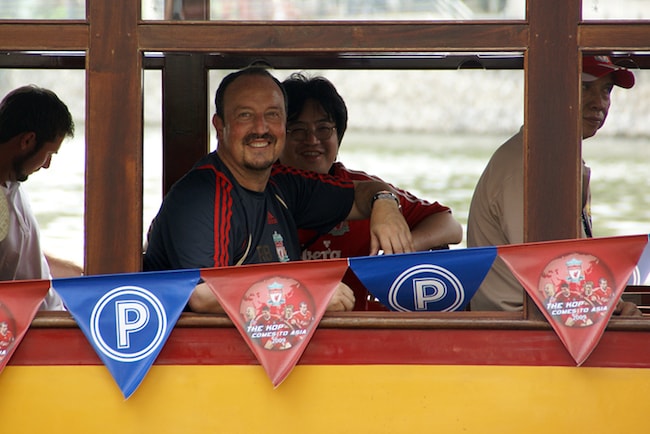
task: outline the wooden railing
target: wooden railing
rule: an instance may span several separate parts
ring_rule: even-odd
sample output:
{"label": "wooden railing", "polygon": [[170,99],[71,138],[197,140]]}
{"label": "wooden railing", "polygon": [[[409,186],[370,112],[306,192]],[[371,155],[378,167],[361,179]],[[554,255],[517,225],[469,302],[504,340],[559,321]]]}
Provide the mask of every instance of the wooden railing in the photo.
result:
{"label": "wooden railing", "polygon": [[630,285],[626,287],[623,296],[624,300],[633,302],[637,304],[638,308],[642,311],[644,315],[650,316],[650,286],[640,285]]}
{"label": "wooden railing", "polygon": [[[205,21],[205,11],[194,21],[140,21],[141,0],[122,0],[118,4],[102,0],[86,0],[86,21],[0,21],[0,51],[14,53],[31,51],[82,52],[86,74],[86,105],[85,274],[134,272],[141,270],[142,210],[143,68],[155,65],[163,70],[164,119],[188,109],[207,113],[207,68],[231,68],[253,57],[267,56],[285,64],[297,59],[307,67],[330,62],[333,66],[357,68],[374,58],[378,66],[387,59],[409,65],[419,61],[415,53],[461,53],[495,52],[520,53],[525,76],[524,118],[526,131],[525,242],[575,238],[580,231],[576,219],[580,187],[579,68],[581,52],[650,52],[650,21],[582,22],[582,0],[527,0],[526,20],[503,21],[441,22],[430,21],[242,22]],[[207,150],[205,143],[188,144],[187,136],[205,138],[207,117],[187,119],[181,130],[169,128],[164,133],[163,184],[168,185],[187,169],[187,165]],[[25,66],[35,58],[22,55],[1,56],[0,67]],[[81,67],[79,58],[69,58],[58,65],[51,56],[42,56],[43,67]],[[540,314],[530,302],[523,318],[540,321]],[[637,63],[641,68],[649,68],[648,56],[639,56]],[[201,0],[195,4],[205,9],[210,2]],[[173,56],[189,54],[191,61]],[[166,53],[156,58],[152,53]]]}

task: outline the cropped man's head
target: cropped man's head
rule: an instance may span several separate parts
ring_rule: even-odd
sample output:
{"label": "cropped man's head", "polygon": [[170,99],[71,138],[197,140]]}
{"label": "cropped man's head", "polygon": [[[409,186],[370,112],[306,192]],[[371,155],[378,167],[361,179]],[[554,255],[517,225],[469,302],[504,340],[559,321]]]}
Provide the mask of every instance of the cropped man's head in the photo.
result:
{"label": "cropped man's head", "polygon": [[609,56],[584,56],[581,76],[582,86],[581,97],[582,119],[582,138],[585,139],[594,136],[599,129],[603,126],[608,114],[611,102],[611,93],[614,86],[625,88],[631,88],[634,84],[634,74],[625,68],[613,64]]}
{"label": "cropped man's head", "polygon": [[67,107],[53,91],[33,85],[28,85],[16,89],[7,94],[0,103],[0,143],[3,143],[21,133],[32,132],[36,135],[37,149],[45,143],[61,137],[72,137],[74,133],[74,123]]}
{"label": "cropped man's head", "polygon": [[226,76],[219,85],[215,99],[216,111],[211,120],[217,134],[218,145],[217,151],[225,165],[230,168],[238,182],[250,190],[259,191],[264,189],[272,166],[278,159],[284,147],[286,139],[286,118],[287,104],[286,95],[280,82],[264,67],[252,66],[232,73]]}
{"label": "cropped man's head", "polygon": [[0,144],[5,144],[3,157],[8,163],[4,168],[1,175],[2,181],[8,180],[25,181],[29,175],[43,168],[48,168],[53,154],[57,153],[65,136],[73,137],[74,133],[74,124],[70,113],[67,107],[54,92],[34,85],[30,85],[15,89],[5,96],[0,103]]}
{"label": "cropped man's head", "polygon": [[635,78],[633,73],[626,68],[614,64],[609,56],[584,56],[582,66],[582,82],[592,82],[610,73],[614,84],[620,87],[628,89],[633,87],[635,83]]}
{"label": "cropped man's head", "polygon": [[345,102],[332,83],[327,79],[321,76],[309,77],[300,73],[294,73],[282,82],[287,94],[289,107],[287,114],[287,122],[290,123],[298,118],[303,110],[306,101],[312,100],[317,102],[335,125],[339,146],[347,127],[348,117],[347,108]]}
{"label": "cropped man's head", "polygon": [[224,96],[228,87],[239,77],[254,75],[267,77],[275,82],[282,92],[285,100],[285,112],[287,108],[287,97],[283,87],[279,80],[270,73],[267,67],[253,65],[236,71],[229,74],[222,80],[216,92],[215,99],[215,103],[216,115],[223,119],[224,119]]}

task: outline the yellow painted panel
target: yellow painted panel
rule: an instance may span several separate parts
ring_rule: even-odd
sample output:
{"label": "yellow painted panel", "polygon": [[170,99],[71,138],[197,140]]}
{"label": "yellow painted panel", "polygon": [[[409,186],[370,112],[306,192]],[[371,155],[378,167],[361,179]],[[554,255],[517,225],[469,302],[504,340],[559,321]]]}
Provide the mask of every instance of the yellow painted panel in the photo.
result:
{"label": "yellow painted panel", "polygon": [[8,366],[0,376],[0,433],[118,433],[122,434],[267,433],[299,434],[368,433],[518,434],[639,432],[646,424],[650,369],[544,367],[371,365],[367,366],[298,366],[276,390],[260,366],[195,366],[154,366],[130,400],[126,400],[104,366]]}

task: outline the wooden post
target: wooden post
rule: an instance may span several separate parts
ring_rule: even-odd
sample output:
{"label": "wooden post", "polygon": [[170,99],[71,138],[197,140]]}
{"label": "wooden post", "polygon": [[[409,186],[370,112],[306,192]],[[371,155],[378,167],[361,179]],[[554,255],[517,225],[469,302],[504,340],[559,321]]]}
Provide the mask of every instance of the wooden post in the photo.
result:
{"label": "wooden post", "polygon": [[87,17],[89,24],[89,46],[87,54],[86,156],[85,266],[87,274],[99,274],[140,271],[141,267],[142,237],[142,196],[143,192],[142,167],[143,118],[142,87],[142,60],[138,45],[138,20],[140,16],[140,0],[123,0],[118,3],[99,0],[87,0]]}
{"label": "wooden post", "polygon": [[[524,142],[527,150],[524,154],[526,173],[524,193],[524,241],[529,242],[575,238],[579,236],[580,197],[581,133],[579,93],[580,89],[580,52],[578,44],[578,26],[581,16],[581,0],[527,0],[527,10],[530,27],[529,46],[526,56],[525,129]],[[527,313],[532,317],[541,315],[527,296]],[[549,14],[551,8],[555,13]]]}

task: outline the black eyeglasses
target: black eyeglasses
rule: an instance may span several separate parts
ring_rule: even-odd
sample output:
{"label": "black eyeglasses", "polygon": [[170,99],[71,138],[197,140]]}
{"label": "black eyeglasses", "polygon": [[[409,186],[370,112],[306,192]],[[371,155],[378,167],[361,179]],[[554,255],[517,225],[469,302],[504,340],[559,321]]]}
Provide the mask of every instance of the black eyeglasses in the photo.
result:
{"label": "black eyeglasses", "polygon": [[322,141],[330,139],[333,133],[337,128],[333,126],[322,125],[318,125],[313,129],[302,126],[298,126],[294,128],[287,129],[287,134],[292,140],[301,141],[307,140],[310,133],[313,134],[316,139]]}

